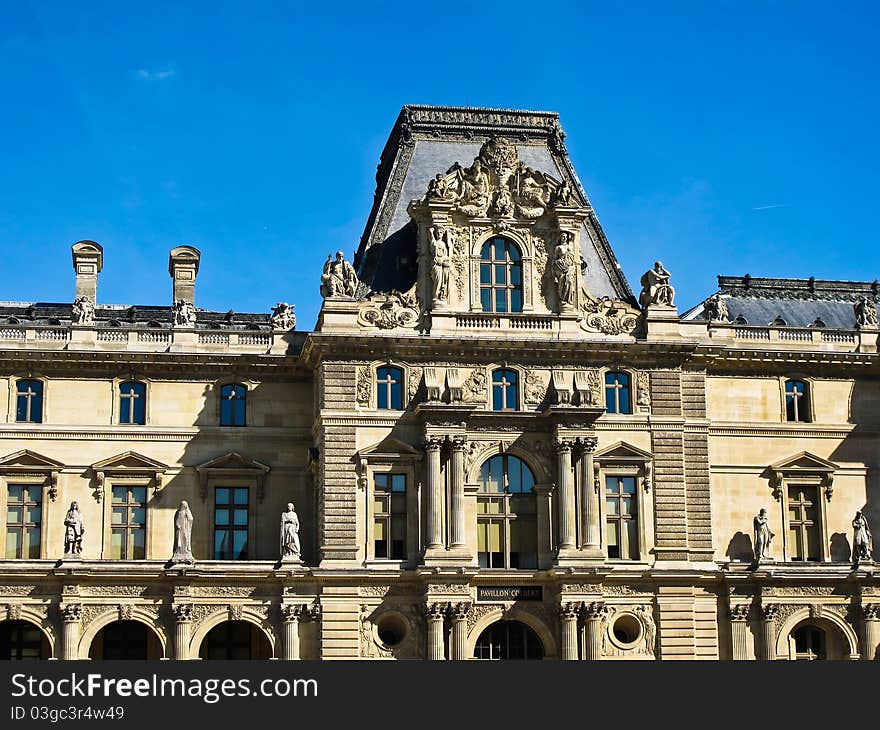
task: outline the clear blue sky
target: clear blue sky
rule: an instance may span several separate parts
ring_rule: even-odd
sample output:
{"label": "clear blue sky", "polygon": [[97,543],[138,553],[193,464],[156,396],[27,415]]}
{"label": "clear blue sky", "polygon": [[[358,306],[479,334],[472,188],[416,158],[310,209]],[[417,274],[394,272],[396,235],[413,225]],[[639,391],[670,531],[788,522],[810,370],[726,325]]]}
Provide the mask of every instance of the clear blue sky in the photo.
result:
{"label": "clear blue sky", "polygon": [[172,299],[166,259],[171,246],[190,243],[203,251],[196,305],[217,310],[264,312],[280,298],[296,304],[300,329],[312,329],[319,304],[317,281],[327,252],[355,250],[370,208],[379,153],[403,103],[517,107],[560,111],[570,154],[632,287],[658,256],[672,273],[681,312],[713,291],[717,273],[869,280],[880,277],[877,237],[879,3],[808,2],[482,2],[469,7],[445,3],[89,2],[0,0],[0,251],[0,300],[70,301],[74,295],[70,244],[89,237],[106,249],[98,299],[104,303],[165,303]]}

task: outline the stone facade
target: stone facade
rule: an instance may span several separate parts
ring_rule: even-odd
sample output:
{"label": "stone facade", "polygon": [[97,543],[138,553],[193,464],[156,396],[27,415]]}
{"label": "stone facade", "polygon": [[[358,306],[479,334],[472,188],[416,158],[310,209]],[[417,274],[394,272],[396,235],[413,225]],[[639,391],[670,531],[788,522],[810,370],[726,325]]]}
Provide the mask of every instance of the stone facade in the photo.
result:
{"label": "stone facade", "polygon": [[[137,655],[186,659],[237,656],[285,658],[458,659],[515,656],[573,660],[876,658],[880,641],[880,584],[871,559],[855,559],[854,513],[876,526],[880,384],[875,284],[719,277],[719,292],[681,316],[674,303],[674,279],[659,262],[644,274],[640,298],[630,290],[568,157],[555,113],[405,106],[381,155],[375,203],[353,264],[331,254],[320,278],[323,305],[314,332],[298,332],[292,307],[282,301],[262,314],[221,314],[194,306],[200,251],[184,245],[171,251],[172,296],[165,307],[102,305],[97,291],[104,250],[92,240],[74,244],[75,298],[71,304],[2,304],[0,314],[0,526],[8,537],[0,577],[0,649],[68,659]],[[193,564],[173,563],[176,509],[182,500],[191,507]],[[279,519],[291,501],[299,518],[300,559],[280,560]],[[76,501],[83,526],[81,552],[65,552],[66,515]],[[772,538],[762,560],[755,557],[755,517],[764,508]]]}

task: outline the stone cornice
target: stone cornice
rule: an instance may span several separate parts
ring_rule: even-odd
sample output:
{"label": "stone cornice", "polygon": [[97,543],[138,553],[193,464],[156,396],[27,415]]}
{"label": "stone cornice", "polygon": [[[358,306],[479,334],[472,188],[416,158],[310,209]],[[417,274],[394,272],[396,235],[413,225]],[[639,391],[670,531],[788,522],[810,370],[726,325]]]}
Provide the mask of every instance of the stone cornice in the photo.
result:
{"label": "stone cornice", "polygon": [[[220,444],[225,436],[230,435],[228,429],[215,426],[170,428],[161,428],[146,426],[69,426],[50,424],[2,424],[0,428],[0,439],[81,440],[144,441],[171,441],[188,442],[198,437],[213,436]],[[286,441],[299,438],[306,440],[310,439],[311,427],[282,428],[278,427],[252,427],[248,427],[248,436],[261,440]],[[233,436],[236,440],[241,437],[241,433],[236,432]]]}

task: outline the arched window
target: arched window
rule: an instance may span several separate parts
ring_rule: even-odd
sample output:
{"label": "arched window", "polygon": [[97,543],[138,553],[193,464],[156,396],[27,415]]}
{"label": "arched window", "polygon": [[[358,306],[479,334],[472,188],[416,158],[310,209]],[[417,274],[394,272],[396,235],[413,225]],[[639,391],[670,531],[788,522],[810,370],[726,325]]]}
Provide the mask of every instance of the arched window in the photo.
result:
{"label": "arched window", "polygon": [[145,425],[146,403],[146,386],[143,382],[130,381],[121,383],[119,387],[119,424]]}
{"label": "arched window", "polygon": [[50,649],[48,640],[39,627],[27,621],[19,620],[9,620],[0,623],[0,660],[48,659],[50,655]]}
{"label": "arched window", "polygon": [[492,410],[497,411],[502,411],[517,410],[518,405],[518,384],[516,371],[508,369],[497,369],[492,372]]}
{"label": "arched window", "polygon": [[43,410],[43,384],[40,380],[25,379],[17,381],[16,386],[17,399],[16,406],[16,422],[41,423]]}
{"label": "arched window", "polygon": [[794,643],[795,655],[795,659],[800,660],[823,660],[827,659],[826,638],[825,632],[820,628],[810,625],[805,625],[798,628],[793,632],[792,636]]}
{"label": "arched window", "polygon": [[377,391],[377,409],[403,410],[402,384],[403,380],[403,373],[400,368],[392,367],[381,367],[377,369],[377,377],[376,381]]}
{"label": "arched window", "polygon": [[480,277],[480,288],[482,311],[487,312],[521,312],[523,307],[522,258],[520,250],[516,244],[503,237],[495,237],[483,244],[481,252]]}
{"label": "arched window", "polygon": [[537,569],[537,506],[534,488],[534,477],[528,466],[516,456],[503,454],[493,456],[482,465],[479,477],[480,491],[477,497],[477,536],[479,565],[484,568],[510,568]]}
{"label": "arched window", "polygon": [[606,372],[605,377],[606,413],[629,414],[632,412],[631,406],[630,389],[630,377],[628,373],[622,372]]}
{"label": "arched window", "polygon": [[785,396],[786,420],[790,422],[810,422],[810,396],[808,383],[800,380],[787,380],[785,383]]}
{"label": "arched window", "polygon": [[222,386],[220,390],[221,403],[220,404],[220,426],[246,426],[246,406],[247,386],[240,384],[228,384]]}
{"label": "arched window", "polygon": [[162,648],[158,637],[153,630],[143,623],[132,620],[121,620],[112,622],[100,630],[93,640],[89,650],[89,658],[93,660],[156,660],[162,658]]}
{"label": "arched window", "polygon": [[542,659],[544,654],[543,646],[537,634],[529,627],[521,622],[513,621],[499,621],[489,626],[480,634],[475,647],[475,658],[489,660]]}
{"label": "arched window", "polygon": [[268,640],[263,632],[259,628],[248,622],[242,621],[226,621],[211,629],[202,642],[199,653],[201,659],[212,660],[236,660],[269,659],[271,655],[271,648]]}

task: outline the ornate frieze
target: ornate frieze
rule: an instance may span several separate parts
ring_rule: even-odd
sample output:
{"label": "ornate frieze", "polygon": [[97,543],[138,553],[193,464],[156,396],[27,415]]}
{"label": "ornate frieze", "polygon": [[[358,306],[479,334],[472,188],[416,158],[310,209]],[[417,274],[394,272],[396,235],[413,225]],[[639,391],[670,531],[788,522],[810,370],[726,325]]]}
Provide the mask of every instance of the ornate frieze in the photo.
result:
{"label": "ornate frieze", "polygon": [[358,324],[363,327],[373,327],[384,330],[388,330],[403,327],[410,327],[418,322],[420,315],[418,302],[413,293],[404,294],[397,291],[392,291],[387,293],[375,294],[360,305],[358,316]]}
{"label": "ornate frieze", "polygon": [[597,332],[608,335],[632,334],[639,322],[640,312],[623,302],[605,297],[596,299],[585,296],[581,298],[582,319],[580,321],[580,327],[586,331]]}

